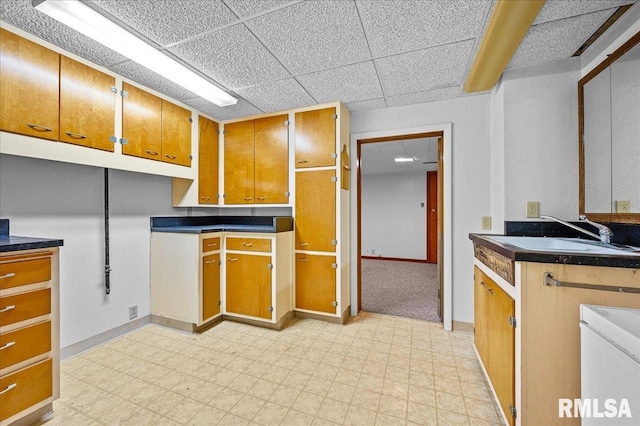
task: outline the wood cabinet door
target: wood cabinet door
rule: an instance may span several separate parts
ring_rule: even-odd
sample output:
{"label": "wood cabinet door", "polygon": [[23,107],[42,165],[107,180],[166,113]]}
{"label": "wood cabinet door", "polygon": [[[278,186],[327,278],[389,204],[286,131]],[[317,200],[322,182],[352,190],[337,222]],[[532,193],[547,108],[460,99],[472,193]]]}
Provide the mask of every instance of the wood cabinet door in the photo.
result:
{"label": "wood cabinet door", "polygon": [[123,101],[123,137],[128,142],[122,146],[123,154],[156,160],[161,160],[162,134],[162,100],[156,96],[125,82],[122,89],[128,94],[122,97]]}
{"label": "wood cabinet door", "polygon": [[226,273],[225,282],[226,312],[235,313],[265,319],[272,319],[272,313],[270,309],[272,305],[272,284],[271,275],[272,271],[270,267],[271,261],[271,256],[261,256],[245,254],[230,253],[226,254]]}
{"label": "wood cabinet door", "polygon": [[218,173],[219,151],[219,141],[218,136],[219,127],[217,123],[199,115],[199,164],[198,168],[199,178],[198,186],[199,194],[199,204],[218,204]]}
{"label": "wood cabinet door", "polygon": [[204,321],[220,313],[220,254],[218,253],[202,257],[202,316],[201,320]]}
{"label": "wood cabinet door", "polygon": [[476,266],[474,266],[474,342],[479,355],[486,369],[488,364],[487,322],[488,308],[488,301],[487,283],[488,277]]}
{"label": "wood cabinet door", "polygon": [[336,175],[335,170],[323,170],[319,171],[296,172],[296,190],[295,213],[296,221],[295,228],[295,250],[302,250],[335,252],[336,248],[335,242],[336,238],[336,190],[337,182],[333,179]]}
{"label": "wood cabinet door", "polygon": [[288,140],[288,127],[287,122],[288,114],[263,118],[254,120],[255,166],[255,196],[257,204],[288,204],[289,179],[288,154],[289,149]]}
{"label": "wood cabinet door", "polygon": [[0,28],[0,130],[51,140],[58,140],[59,134],[59,54],[8,31]]}
{"label": "wood cabinet door", "polygon": [[191,148],[192,126],[191,111],[162,99],[162,161],[174,164],[191,167]]}
{"label": "wood cabinet door", "polygon": [[255,173],[254,166],[255,160],[254,137],[254,120],[225,124],[224,135],[224,182],[225,204],[254,204],[254,177]]}
{"label": "wood cabinet door", "polygon": [[296,261],[296,308],[333,314],[337,313],[337,307],[333,305],[336,300],[336,273],[337,269],[334,267],[336,260],[335,256],[328,256],[304,254],[299,253],[295,255]]}
{"label": "wood cabinet door", "polygon": [[336,108],[331,108],[301,112],[295,114],[295,168],[301,168],[328,166],[336,166],[336,117]]}
{"label": "wood cabinet door", "polygon": [[60,141],[107,151],[114,152],[114,143],[109,138],[115,135],[115,94],[112,90],[115,86],[115,78],[65,56],[60,56]]}

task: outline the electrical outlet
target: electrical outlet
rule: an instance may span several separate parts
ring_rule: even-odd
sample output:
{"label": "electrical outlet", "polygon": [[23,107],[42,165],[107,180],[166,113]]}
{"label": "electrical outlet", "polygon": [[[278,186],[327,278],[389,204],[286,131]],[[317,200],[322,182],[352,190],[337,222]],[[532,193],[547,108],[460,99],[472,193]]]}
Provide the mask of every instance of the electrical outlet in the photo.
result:
{"label": "electrical outlet", "polygon": [[372,249],[371,252],[372,255],[376,254],[375,253],[375,249]]}
{"label": "electrical outlet", "polygon": [[619,201],[616,201],[616,213],[631,213],[631,209],[630,200],[623,200]]}
{"label": "electrical outlet", "polygon": [[129,308],[129,320],[135,319],[138,315],[137,310],[137,305],[135,305],[130,307]]}
{"label": "electrical outlet", "polygon": [[530,201],[526,203],[526,217],[529,218],[539,218],[539,202],[537,201]]}
{"label": "electrical outlet", "polygon": [[491,216],[483,216],[482,219],[482,230],[491,230],[492,228],[492,220]]}

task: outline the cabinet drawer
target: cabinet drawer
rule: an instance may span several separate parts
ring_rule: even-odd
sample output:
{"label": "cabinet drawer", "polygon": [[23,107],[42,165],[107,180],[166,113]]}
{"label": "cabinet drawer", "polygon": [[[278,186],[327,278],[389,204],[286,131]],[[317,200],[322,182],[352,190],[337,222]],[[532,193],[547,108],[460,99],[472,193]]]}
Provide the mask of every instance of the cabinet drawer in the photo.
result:
{"label": "cabinet drawer", "polygon": [[220,237],[216,237],[212,238],[207,238],[203,239],[202,251],[204,252],[215,251],[220,249]]}
{"label": "cabinet drawer", "polygon": [[45,289],[18,294],[10,296],[0,297],[0,327],[35,317],[51,313],[51,288]]}
{"label": "cabinet drawer", "polygon": [[0,263],[0,289],[5,289],[32,283],[45,282],[51,280],[51,257],[45,257],[47,258],[30,259]]}
{"label": "cabinet drawer", "polygon": [[47,352],[51,350],[51,325],[50,321],[46,321],[10,332],[0,334],[0,369],[2,369],[33,357]]}
{"label": "cabinet drawer", "polygon": [[53,395],[52,368],[52,360],[50,358],[0,378],[0,408],[0,421],[4,420]]}
{"label": "cabinet drawer", "polygon": [[255,238],[237,238],[231,237],[226,239],[226,246],[227,250],[257,251],[260,252],[271,252],[271,240],[267,239]]}

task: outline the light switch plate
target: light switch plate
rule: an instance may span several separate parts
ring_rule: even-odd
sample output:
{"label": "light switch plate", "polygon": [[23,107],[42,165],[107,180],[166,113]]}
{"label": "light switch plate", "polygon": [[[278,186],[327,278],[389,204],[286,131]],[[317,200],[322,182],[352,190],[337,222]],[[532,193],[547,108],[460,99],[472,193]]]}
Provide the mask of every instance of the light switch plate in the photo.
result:
{"label": "light switch plate", "polygon": [[529,218],[539,218],[539,202],[537,201],[528,201],[526,205],[526,217]]}
{"label": "light switch plate", "polygon": [[482,230],[491,230],[492,228],[492,220],[491,216],[483,216],[482,219]]}
{"label": "light switch plate", "polygon": [[621,201],[616,201],[616,213],[631,213],[631,209],[630,200],[619,200]]}

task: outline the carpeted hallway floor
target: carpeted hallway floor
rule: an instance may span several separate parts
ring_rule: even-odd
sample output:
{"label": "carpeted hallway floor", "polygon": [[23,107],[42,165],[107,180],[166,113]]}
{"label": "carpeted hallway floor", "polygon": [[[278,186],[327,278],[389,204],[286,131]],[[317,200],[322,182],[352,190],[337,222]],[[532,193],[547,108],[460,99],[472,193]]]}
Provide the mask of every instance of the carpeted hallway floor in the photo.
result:
{"label": "carpeted hallway floor", "polygon": [[442,321],[437,313],[438,307],[436,272],[437,274],[437,264],[367,259],[362,259],[362,309],[371,312],[438,322]]}

